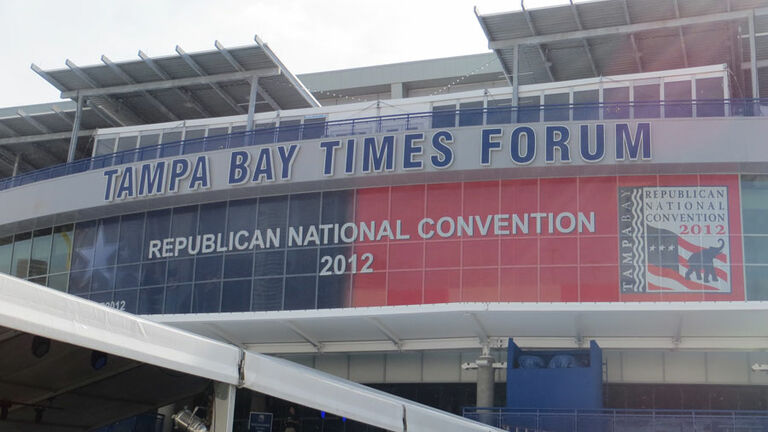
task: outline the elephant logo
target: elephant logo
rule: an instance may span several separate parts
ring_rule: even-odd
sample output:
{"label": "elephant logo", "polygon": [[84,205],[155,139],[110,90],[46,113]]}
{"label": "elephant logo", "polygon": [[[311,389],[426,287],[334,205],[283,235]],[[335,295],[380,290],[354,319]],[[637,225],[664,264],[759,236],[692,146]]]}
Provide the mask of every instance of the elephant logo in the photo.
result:
{"label": "elephant logo", "polygon": [[688,270],[685,275],[685,280],[691,280],[691,275],[695,274],[697,280],[703,280],[703,282],[707,283],[711,281],[716,282],[719,280],[716,274],[713,261],[717,255],[721,253],[725,245],[724,239],[718,239],[719,246],[712,246],[691,254],[687,261],[688,263]]}

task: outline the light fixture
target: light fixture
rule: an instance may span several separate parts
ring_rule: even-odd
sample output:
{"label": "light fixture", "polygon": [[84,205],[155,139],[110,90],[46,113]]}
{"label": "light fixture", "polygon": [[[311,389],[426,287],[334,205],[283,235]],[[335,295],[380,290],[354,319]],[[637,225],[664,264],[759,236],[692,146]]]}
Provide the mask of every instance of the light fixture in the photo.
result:
{"label": "light fixture", "polygon": [[106,366],[108,359],[107,354],[99,351],[94,350],[91,354],[91,358],[90,362],[91,366],[94,370],[99,370]]}
{"label": "light fixture", "polygon": [[50,339],[39,336],[34,336],[32,340],[31,350],[33,355],[37,358],[41,358],[49,352],[51,343]]}
{"label": "light fixture", "polygon": [[188,409],[184,409],[175,414],[171,417],[177,428],[182,431],[195,432],[208,432],[208,429],[202,420],[198,417],[195,414],[198,408],[195,408],[194,412],[190,412]]}

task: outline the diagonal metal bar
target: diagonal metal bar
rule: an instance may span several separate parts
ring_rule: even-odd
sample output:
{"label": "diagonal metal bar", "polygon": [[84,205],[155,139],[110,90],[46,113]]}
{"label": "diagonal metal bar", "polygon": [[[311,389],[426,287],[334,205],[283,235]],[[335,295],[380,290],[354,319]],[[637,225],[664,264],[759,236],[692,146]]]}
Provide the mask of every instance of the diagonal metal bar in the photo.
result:
{"label": "diagonal metal bar", "polygon": [[17,110],[17,114],[37,130],[44,134],[52,133],[50,129],[31,116],[22,109],[21,108]]}
{"label": "diagonal metal bar", "polygon": [[[140,93],[147,98],[148,101],[167,117],[174,121],[178,121],[179,119],[174,113],[155,97],[147,91],[141,91]],[[101,57],[102,62],[106,65],[119,77],[129,84],[136,84],[137,82],[132,78],[116,64],[103,54]]]}
{"label": "diagonal metal bar", "polygon": [[288,70],[282,62],[271,49],[268,45],[261,40],[258,35],[254,35],[254,40],[255,42],[279,69],[281,74],[290,82],[308,104],[311,107],[320,107],[321,105],[312,94],[296,76]]}
{"label": "diagonal metal bar", "polygon": [[[513,75],[508,69],[506,64],[503,60],[500,50],[494,48],[494,52],[498,60],[506,79],[510,85],[514,85],[513,82]],[[489,31],[483,19],[480,15],[477,6],[474,7],[474,12],[479,23],[485,35],[487,40],[491,41],[491,36]]]}
{"label": "diagonal metal bar", "polygon": [[62,119],[70,125],[68,126],[74,126],[73,119],[72,119],[58,106],[53,104],[52,108],[52,112],[53,111]]}
{"label": "diagonal metal bar", "polygon": [[[686,68],[689,67],[689,63],[687,50],[682,26],[678,27],[678,32],[680,40],[681,47],[683,54],[684,65]],[[673,0],[673,2],[676,18],[681,19],[679,7],[678,0]]]}
{"label": "diagonal metal bar", "polygon": [[[594,76],[600,76],[594,59],[591,52],[591,49],[587,40],[583,38],[581,40],[583,45],[591,67]],[[574,18],[579,30],[584,30],[577,8],[573,0],[569,0]]]}
{"label": "diagonal metal bar", "polygon": [[121,122],[113,116],[111,112],[95,102],[91,99],[87,99],[84,104],[91,108],[94,113],[101,118],[107,123],[113,126],[117,126],[121,125]]}
{"label": "diagonal metal bar", "polygon": [[[110,115],[120,124],[123,126],[143,122],[143,119],[136,113],[124,104],[118,102],[108,96],[104,95],[103,97],[106,105],[110,107],[101,106],[102,109],[110,111]],[[96,89],[101,87],[78,66],[72,61],[66,58],[65,63],[67,67],[92,88]],[[124,118],[119,113],[122,109],[127,113],[129,118]],[[68,97],[68,94],[73,92],[62,92],[62,97]]]}
{"label": "diagonal metal bar", "polygon": [[[245,72],[246,70],[218,40],[215,41],[215,46],[222,55],[233,67],[237,71],[241,72]],[[259,95],[275,110],[279,110],[281,109],[279,105],[269,93],[257,82],[256,87]]]}
{"label": "diagonal metal bar", "polygon": [[[540,54],[542,60],[546,69],[549,79],[551,82],[555,81],[554,76],[551,69],[551,63],[543,49],[541,44],[535,44]],[[531,33],[535,38],[538,34],[533,24],[530,14],[526,8],[525,9],[524,0],[521,0],[521,8]]]}
{"label": "diagonal metal bar", "polygon": [[67,88],[52,77],[40,67],[33,63],[30,65],[31,69],[45,80],[62,92],[68,90]]}
{"label": "diagonal metal bar", "polygon": [[[239,114],[245,114],[245,110],[228,94],[216,83],[209,83],[209,84],[219,96],[223,99]],[[175,50],[189,66],[200,76],[207,76],[208,74],[199,66],[196,61],[177,44]]]}
{"label": "diagonal metal bar", "polygon": [[[634,33],[629,34],[633,48],[633,52],[636,64],[639,72],[643,72],[643,67],[641,59],[641,55],[638,46]],[[632,21],[630,15],[627,0],[623,0],[623,7],[626,21],[628,25],[632,25]]]}
{"label": "diagonal metal bar", "polygon": [[377,328],[380,331],[399,349],[402,347],[402,340],[387,326],[379,319],[375,317],[367,317],[367,319],[373,323]]}
{"label": "diagonal metal bar", "polygon": [[[177,93],[188,103],[202,115],[206,117],[213,117],[191,93],[180,88],[176,88]],[[160,77],[165,80],[171,80],[170,75],[154,62],[154,60],[141,50],[139,50],[138,55],[150,69],[151,69]]]}
{"label": "diagonal metal bar", "polygon": [[322,342],[321,342],[310,336],[302,329],[298,325],[291,321],[283,321],[283,324],[289,328],[308,343],[312,345],[318,351],[322,349]]}

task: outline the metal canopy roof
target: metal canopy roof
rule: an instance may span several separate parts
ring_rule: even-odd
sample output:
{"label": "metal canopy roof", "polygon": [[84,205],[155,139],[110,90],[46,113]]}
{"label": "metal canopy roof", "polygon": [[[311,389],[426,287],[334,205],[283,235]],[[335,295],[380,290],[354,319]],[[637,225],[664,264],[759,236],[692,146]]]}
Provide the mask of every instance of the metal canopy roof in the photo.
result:
{"label": "metal canopy roof", "polygon": [[153,320],[220,340],[245,346],[256,351],[266,353],[353,352],[450,349],[479,349],[486,340],[502,345],[512,336],[520,346],[542,348],[576,348],[585,341],[596,340],[604,349],[643,349],[744,350],[768,349],[768,306],[763,303],[692,302],[688,303],[602,303],[586,304],[564,303],[468,303],[325,310],[229,313],[198,315],[193,314],[148,316]]}
{"label": "metal canopy roof", "polygon": [[140,61],[114,62],[105,56],[100,57],[103,64],[81,67],[67,59],[65,69],[43,70],[33,64],[32,69],[62,92],[62,97],[77,100],[78,96],[88,97],[94,106],[103,111],[118,125],[129,125],[164,122],[197,118],[246,114],[250,93],[250,79],[258,76],[257,112],[318,106],[317,101],[287,69],[267,45],[256,36],[256,45],[228,49],[216,40],[214,50],[187,54],[179,45],[174,56],[151,57],[139,50]]}
{"label": "metal canopy roof", "polygon": [[[764,34],[768,29],[768,11],[759,9],[768,6],[767,0],[604,0],[575,3],[571,1],[570,5],[528,10],[522,3],[522,11],[482,15],[477,17],[489,41],[489,47],[496,52],[511,83],[514,66],[514,46],[519,45],[519,84],[525,84],[567,80],[590,77],[663,70],[726,63],[737,73],[747,68],[746,74],[736,73],[736,77],[747,96],[749,60],[749,18],[753,12],[758,45],[757,53],[758,67],[768,66],[759,62],[768,58],[768,41]],[[768,73],[761,72],[761,79],[768,80]]]}

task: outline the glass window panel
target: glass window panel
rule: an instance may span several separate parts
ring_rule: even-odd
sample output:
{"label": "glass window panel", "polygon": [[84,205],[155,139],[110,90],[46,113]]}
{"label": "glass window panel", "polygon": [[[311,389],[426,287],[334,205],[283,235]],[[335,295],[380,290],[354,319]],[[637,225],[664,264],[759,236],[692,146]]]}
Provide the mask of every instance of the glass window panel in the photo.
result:
{"label": "glass window panel", "polygon": [[285,289],[284,310],[316,309],[316,276],[301,276],[297,277],[286,277],[285,284]]}
{"label": "glass window panel", "polygon": [[256,224],[257,207],[258,201],[257,199],[244,200],[233,201],[229,202],[227,232],[236,232],[244,230],[249,232],[249,238],[253,234]]}
{"label": "glass window panel", "polygon": [[518,105],[519,103],[518,112],[518,123],[540,122],[540,97],[538,96],[519,97]]}
{"label": "glass window panel", "polygon": [[[191,206],[175,208],[173,210],[171,234],[170,237],[176,238],[181,237],[192,237],[196,236],[198,220],[198,206]],[[178,251],[178,257],[189,256],[189,248],[185,248]],[[196,240],[193,237],[193,240],[196,244]]]}
{"label": "glass window panel", "polygon": [[326,308],[339,308],[350,307],[349,297],[350,289],[350,275],[333,275],[318,277],[318,303],[317,307],[321,309]]}
{"label": "glass window panel", "polygon": [[297,228],[301,226],[306,228],[310,225],[317,225],[320,217],[321,193],[310,193],[308,194],[296,194],[290,196],[289,213],[289,219],[288,223],[289,227],[293,227]]}
{"label": "glass window panel", "polygon": [[322,193],[321,224],[343,224],[353,220],[354,202],[354,191],[332,191]]}
{"label": "glass window panel", "polygon": [[[148,212],[146,216],[146,222],[144,246],[141,252],[144,256],[143,259],[145,260],[149,259],[148,251],[150,242],[154,240],[162,240],[169,237],[170,230],[171,212],[170,210],[161,210],[157,211]],[[151,259],[158,259],[156,255]]]}
{"label": "glass window panel", "polygon": [[160,314],[163,310],[163,302],[165,294],[163,287],[157,287],[153,288],[139,289],[138,300],[137,314]]}
{"label": "glass window panel", "polygon": [[226,148],[229,137],[227,136],[229,127],[219,127],[217,128],[209,128],[206,140],[205,139],[204,150],[207,151],[217,150]]}
{"label": "glass window panel", "polygon": [[318,274],[318,248],[311,248],[309,249],[291,249],[287,251],[286,266],[286,274]]}
{"label": "glass window panel", "polygon": [[284,271],[284,267],[285,251],[280,250],[278,251],[257,252],[255,255],[254,272],[254,277],[267,276],[276,276],[283,275]]}
{"label": "glass window panel", "polygon": [[111,266],[115,265],[118,250],[119,224],[120,221],[118,217],[114,217],[100,220],[98,226],[96,237],[94,263],[94,267],[98,267]]}
{"label": "glass window panel", "polygon": [[197,153],[203,151],[203,138],[205,135],[205,129],[194,129],[190,130],[185,131],[183,150],[183,154]]}
{"label": "glass window panel", "polygon": [[250,141],[250,135],[244,133],[246,129],[246,125],[242,125],[238,126],[232,126],[230,133],[231,134],[229,147],[231,148],[240,147],[244,145],[248,145]]}
{"label": "glass window panel", "polygon": [[113,290],[115,282],[115,267],[108,267],[106,268],[94,269],[92,273],[92,285],[91,287],[92,291],[100,291]]}
{"label": "glass window panel", "polygon": [[252,144],[262,144],[273,143],[275,139],[275,123],[267,123],[263,124],[256,124],[254,127]]}
{"label": "glass window panel", "polygon": [[0,273],[4,273],[9,274],[10,272],[12,259],[13,245],[13,237],[9,236],[9,237],[0,238]]}
{"label": "glass window panel", "polygon": [[116,266],[115,287],[117,290],[129,288],[134,288],[139,286],[140,276],[140,267],[137,263],[132,265]]}
{"label": "glass window panel", "polygon": [[512,99],[499,99],[497,100],[489,100],[487,104],[488,105],[487,112],[486,124],[508,124],[512,122]]}
{"label": "glass window panel", "polygon": [[217,280],[221,278],[223,257],[220,254],[215,256],[204,256],[196,258],[195,273],[195,281],[204,281]]}
{"label": "glass window panel", "polygon": [[548,94],[544,95],[544,121],[568,121],[570,116],[570,95],[567,93],[563,93],[559,94]]}
{"label": "glass window panel", "polygon": [[301,126],[301,120],[283,120],[279,122],[278,135],[278,142],[295,141],[299,139],[299,134]]}
{"label": "glass window panel", "polygon": [[285,247],[286,230],[288,206],[288,196],[276,196],[274,197],[259,198],[257,221],[257,228],[263,230],[262,234],[266,245],[267,235],[266,229],[270,229],[281,228],[279,242],[279,247]]}
{"label": "glass window panel", "polygon": [[190,282],[193,280],[194,270],[194,258],[188,258],[184,259],[168,260],[167,279],[167,284],[173,284],[185,282]]}
{"label": "glass window panel", "polygon": [[320,138],[324,136],[325,128],[325,117],[320,117],[318,118],[305,118],[303,127],[302,136],[303,139],[311,139]]}
{"label": "glass window panel", "polygon": [[137,146],[138,136],[123,136],[118,139],[117,148],[117,152],[135,149]]}
{"label": "glass window panel", "polygon": [[162,135],[161,143],[164,144],[168,143],[177,142],[181,140],[182,138],[182,131],[178,130],[174,131],[164,131]]}
{"label": "glass window panel", "polygon": [[442,106],[434,106],[432,110],[432,128],[454,127],[455,125],[456,109],[455,105],[446,105]]}
{"label": "glass window panel", "polygon": [[240,254],[229,254],[224,257],[224,279],[247,278],[252,277],[253,263],[253,253],[242,253]]}
{"label": "glass window panel", "polygon": [[192,284],[180,284],[178,285],[170,285],[166,288],[164,308],[164,313],[169,314],[189,313],[191,311],[192,289]]}
{"label": "glass window panel", "polygon": [[145,213],[136,214],[124,216],[121,219],[117,261],[118,264],[124,264],[138,262],[144,253],[141,246],[144,235],[144,231]]}
{"label": "glass window panel", "polygon": [[722,78],[705,78],[696,80],[697,117],[722,117],[724,114],[724,90]]}
{"label": "glass window panel", "polygon": [[64,272],[70,270],[71,258],[71,253],[73,245],[73,236],[74,226],[73,224],[59,226],[54,228],[51,258],[50,263],[50,272],[55,273]]}
{"label": "glass window panel", "polygon": [[768,236],[759,236],[745,235],[743,238],[744,243],[745,263],[748,264],[768,264]]}
{"label": "glass window panel", "polygon": [[244,280],[235,280],[223,282],[221,312],[237,312],[250,310],[251,300],[251,279],[246,279]]}
{"label": "glass window panel", "polygon": [[205,204],[200,206],[200,211],[198,233],[201,234],[224,234],[226,227],[226,217],[227,207],[226,202],[221,202],[219,203]]}
{"label": "glass window panel", "polygon": [[282,310],[283,297],[283,278],[276,278],[254,279],[253,284],[252,311]]}
{"label": "glass window panel", "polygon": [[629,107],[630,91],[629,87],[620,87],[618,88],[604,88],[603,93],[604,119],[625,119],[629,118]]}
{"label": "glass window panel", "polygon": [[648,118],[659,118],[661,110],[660,84],[648,84],[646,85],[634,85],[634,117],[639,119]]}
{"label": "glass window panel", "polygon": [[11,267],[11,275],[21,278],[25,278],[28,276],[29,264],[31,249],[31,241],[32,233],[24,233],[22,234],[17,234],[14,238],[14,246]]}
{"label": "glass window panel", "polygon": [[764,175],[741,175],[741,196],[742,206],[743,228],[744,234],[768,234],[768,218],[765,217],[768,211],[768,176]]}
{"label": "glass window panel", "polygon": [[59,291],[66,292],[67,290],[69,278],[69,274],[63,273],[65,274],[61,274],[51,275],[48,277],[47,286],[51,288],[55,289]]}
{"label": "glass window panel", "polygon": [[98,228],[97,221],[80,222],[76,225],[72,257],[72,270],[81,270],[93,267],[95,247],[95,242]]}
{"label": "glass window panel", "polygon": [[459,126],[483,125],[483,101],[477,101],[475,102],[471,102],[461,103],[459,106]]}
{"label": "glass window panel", "polygon": [[166,269],[166,261],[157,261],[153,262],[146,262],[141,265],[141,286],[144,287],[159,285],[163,285],[165,283]]}
{"label": "glass window panel", "polygon": [[138,290],[135,289],[131,290],[115,291],[114,296],[114,300],[118,309],[123,310],[130,313],[137,313],[137,302]]}
{"label": "glass window panel", "polygon": [[219,312],[220,308],[221,282],[217,281],[213,282],[196,283],[194,286],[194,290],[192,306],[192,313],[212,313]]}
{"label": "glass window panel", "polygon": [[74,294],[81,294],[90,292],[92,277],[92,270],[85,270],[83,271],[74,271],[70,272],[69,285],[69,293]]}
{"label": "glass window panel", "polygon": [[97,139],[95,149],[95,156],[104,155],[114,153],[116,140],[115,138],[100,138],[102,139]]}
{"label": "glass window panel", "polygon": [[139,147],[155,146],[160,143],[160,133],[151,133],[149,134],[141,134],[139,141]]}
{"label": "glass window panel", "polygon": [[573,94],[574,101],[573,116],[573,120],[577,121],[584,120],[595,120],[599,119],[599,91],[596,89],[592,90],[574,91]]}
{"label": "glass window panel", "polygon": [[29,271],[29,277],[41,276],[49,273],[49,263],[51,251],[52,235],[52,228],[47,228],[49,229],[38,230],[33,233],[31,257]]}
{"label": "glass window panel", "polygon": [[160,157],[167,157],[179,155],[181,153],[182,145],[180,142],[182,138],[182,131],[167,131],[163,133],[161,141],[163,145],[160,150]]}
{"label": "glass window panel", "polygon": [[664,83],[665,117],[670,118],[692,117],[691,92],[691,81],[678,81],[676,82],[668,82]]}
{"label": "glass window panel", "polygon": [[28,279],[30,283],[31,282],[39,285],[46,286],[47,282],[47,277],[45,276],[39,276],[41,277],[36,277]]}

